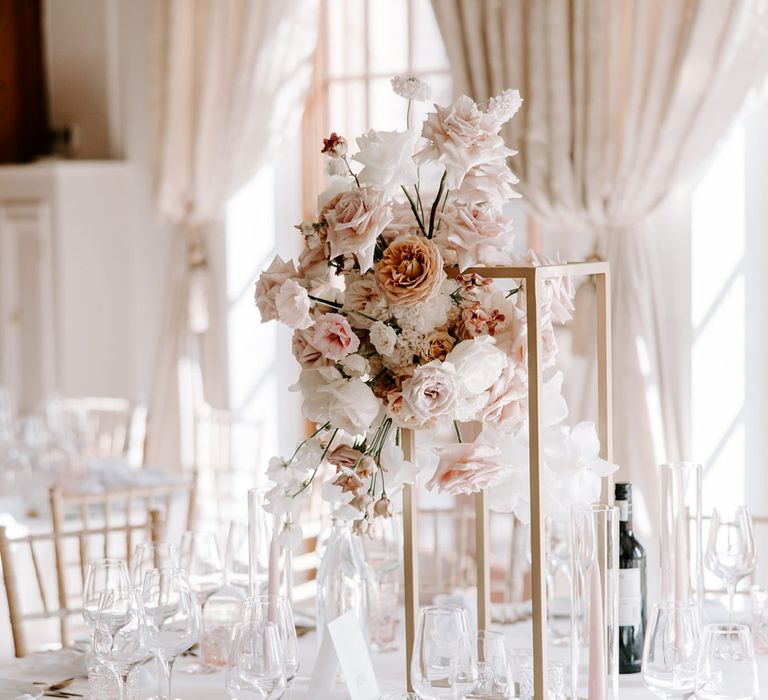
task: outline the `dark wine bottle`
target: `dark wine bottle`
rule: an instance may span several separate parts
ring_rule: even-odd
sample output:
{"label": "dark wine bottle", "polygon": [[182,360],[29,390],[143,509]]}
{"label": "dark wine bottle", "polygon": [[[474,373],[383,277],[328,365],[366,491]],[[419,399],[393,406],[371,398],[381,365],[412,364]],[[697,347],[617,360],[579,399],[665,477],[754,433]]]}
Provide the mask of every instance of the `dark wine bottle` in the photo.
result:
{"label": "dark wine bottle", "polygon": [[632,519],[632,502],[631,483],[615,483],[615,505],[619,510],[620,522],[619,545],[619,562],[620,566],[619,579],[619,673],[624,674],[640,673],[647,612],[646,607],[646,553],[633,532]]}

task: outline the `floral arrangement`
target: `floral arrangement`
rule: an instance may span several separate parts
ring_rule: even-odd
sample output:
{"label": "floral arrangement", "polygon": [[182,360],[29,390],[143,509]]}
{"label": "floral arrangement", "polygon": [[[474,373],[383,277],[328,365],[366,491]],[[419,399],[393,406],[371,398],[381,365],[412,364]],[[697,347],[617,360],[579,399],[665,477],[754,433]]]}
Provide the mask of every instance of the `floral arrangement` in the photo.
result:
{"label": "floral arrangement", "polygon": [[[504,213],[504,204],[514,197],[517,179],[506,164],[511,152],[498,132],[522,105],[518,91],[508,89],[482,106],[463,95],[446,108],[436,105],[419,130],[409,127],[402,131],[372,131],[356,139],[357,152],[350,156],[348,141],[334,132],[323,143],[331,185],[319,198],[317,219],[297,225],[305,241],[297,263],[276,257],[257,282],[255,297],[263,322],[277,319],[294,330],[292,352],[302,368],[299,381],[304,415],[318,427],[288,458],[273,457],[268,472],[275,485],[268,494],[268,509],[284,517],[286,537],[296,538],[293,520],[317,475],[331,472],[323,487],[324,496],[337,504],[337,514],[353,519],[356,533],[372,532],[377,518],[392,515],[391,494],[414,477],[416,466],[405,462],[400,446],[400,429],[429,430],[437,462],[426,487],[453,494],[469,493],[492,486],[493,507],[528,517],[527,395],[527,334],[524,291],[519,283],[505,289],[467,268],[491,265],[544,265],[552,262],[532,252],[516,256],[512,222]],[[601,477],[616,468],[600,459],[594,424],[584,422],[571,429],[560,425],[568,414],[561,391],[554,326],[571,318],[573,290],[568,279],[551,279],[544,285],[543,338],[546,490],[549,512],[557,517],[571,502],[598,498]],[[407,116],[414,100],[428,100],[429,87],[415,78],[393,78],[393,90],[407,100]],[[461,422],[482,421],[483,431],[474,441],[462,441]]]}

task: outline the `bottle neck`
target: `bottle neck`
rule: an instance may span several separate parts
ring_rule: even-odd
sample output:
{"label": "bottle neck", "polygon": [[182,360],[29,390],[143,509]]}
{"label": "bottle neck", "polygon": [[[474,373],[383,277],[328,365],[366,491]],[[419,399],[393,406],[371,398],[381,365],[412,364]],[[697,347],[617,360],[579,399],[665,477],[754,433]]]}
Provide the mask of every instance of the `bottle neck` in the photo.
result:
{"label": "bottle neck", "polygon": [[631,532],[633,528],[632,509],[632,503],[630,499],[623,500],[615,499],[615,505],[619,511],[620,531]]}

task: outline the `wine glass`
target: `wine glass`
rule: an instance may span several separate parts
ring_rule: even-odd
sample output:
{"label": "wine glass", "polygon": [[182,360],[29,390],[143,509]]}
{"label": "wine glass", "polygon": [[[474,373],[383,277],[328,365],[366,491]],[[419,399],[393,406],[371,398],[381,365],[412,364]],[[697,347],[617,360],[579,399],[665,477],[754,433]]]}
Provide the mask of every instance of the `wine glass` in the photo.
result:
{"label": "wine glass", "polygon": [[642,674],[643,682],[650,691],[661,698],[687,698],[692,696],[696,686],[696,667],[701,635],[701,625],[698,611],[695,605],[679,602],[666,602],[655,605],[651,617],[645,637],[642,661]]}
{"label": "wine glass", "polygon": [[130,568],[131,581],[135,589],[140,593],[142,588],[146,573],[152,569],[161,568],[178,568],[179,564],[176,546],[171,543],[146,541],[136,545]]}
{"label": "wine glass", "polygon": [[[213,532],[187,531],[182,537],[180,561],[181,567],[186,571],[191,591],[195,596],[200,607],[202,624],[202,610],[207,600],[224,584],[224,569],[217,542]],[[201,662],[185,667],[182,672],[196,674],[211,673],[217,670],[213,667]]]}
{"label": "wine glass", "polygon": [[225,579],[228,584],[248,591],[250,582],[249,573],[249,537],[248,524],[237,520],[232,520],[229,527],[224,557]]}
{"label": "wine glass", "polygon": [[698,661],[698,686],[695,696],[701,700],[753,700],[759,698],[759,685],[751,632],[747,625],[735,624],[716,624],[706,626]]}
{"label": "wine glass", "polygon": [[95,625],[93,648],[97,659],[111,669],[117,678],[120,700],[126,699],[126,687],[131,670],[140,663],[151,657],[151,652],[145,645],[144,621],[140,605],[132,588],[119,587],[103,591],[100,595],[98,608],[94,615]]}
{"label": "wine glass", "polygon": [[754,571],[756,564],[756,553],[751,519],[747,508],[741,505],[735,512],[733,519],[723,519],[718,509],[714,509],[710,526],[705,561],[707,567],[724,582],[728,595],[731,620],[734,616],[734,597],[737,585],[740,580]]}
{"label": "wine glass", "polygon": [[235,625],[230,648],[230,661],[225,674],[225,685],[232,698],[255,697],[264,700],[275,700],[283,695],[286,688],[284,669],[281,657],[281,646],[277,624],[269,622],[248,622]]}
{"label": "wine glass", "polygon": [[435,700],[460,697],[473,689],[477,681],[477,661],[468,631],[469,627],[466,610],[450,606],[432,606],[421,609],[419,616],[411,665],[411,675],[414,688],[419,695],[426,700]]}
{"label": "wine glass", "polygon": [[88,563],[83,589],[83,618],[88,627],[95,627],[102,594],[113,591],[117,594],[124,595],[131,589],[130,581],[126,565],[122,559],[94,559]]}
{"label": "wine glass", "polygon": [[172,700],[171,687],[173,665],[179,655],[190,648],[199,640],[199,608],[191,591],[186,574],[183,570],[176,568],[152,569],[146,573],[141,595],[146,628],[147,646],[152,649],[160,661],[163,668],[167,691],[166,700]]}
{"label": "wine glass", "polygon": [[507,659],[505,639],[503,633],[492,631],[478,631],[476,638],[476,644],[478,663],[478,681],[474,689],[465,696],[469,698],[473,698],[493,700],[497,699],[508,698],[512,687],[509,666]]}
{"label": "wine glass", "polygon": [[243,612],[243,618],[244,622],[259,623],[272,622],[276,625],[281,646],[281,659],[283,664],[286,681],[290,682],[297,674],[299,666],[299,657],[298,642],[292,610],[289,600],[285,596],[264,594],[249,597],[246,601]]}

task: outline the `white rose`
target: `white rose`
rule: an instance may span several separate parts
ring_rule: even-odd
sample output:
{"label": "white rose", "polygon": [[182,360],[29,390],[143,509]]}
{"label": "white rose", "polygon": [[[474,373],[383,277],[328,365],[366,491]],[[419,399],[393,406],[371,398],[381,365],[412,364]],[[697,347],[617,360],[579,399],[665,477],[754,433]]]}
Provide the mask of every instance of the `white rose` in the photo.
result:
{"label": "white rose", "polygon": [[345,374],[351,377],[361,377],[369,373],[370,369],[368,361],[360,355],[355,353],[347,356],[339,363]]}
{"label": "white rose", "polygon": [[329,395],[320,391],[331,382],[345,381],[340,372],[334,367],[328,366],[306,369],[301,372],[298,385],[301,391],[303,399],[302,408],[302,413],[308,420],[321,424],[328,423],[331,399]]}
{"label": "white rose", "polygon": [[419,137],[418,131],[414,129],[402,131],[380,131],[370,130],[364,135],[356,139],[360,151],[352,158],[364,166],[358,175],[359,181],[363,184],[372,184],[380,187],[389,195],[399,192],[401,185],[413,183],[418,179],[413,157],[415,145]]}
{"label": "white rose", "polygon": [[390,326],[380,321],[373,323],[370,329],[370,340],[377,352],[381,355],[386,356],[390,355],[394,351],[397,340],[397,335],[394,329]]}
{"label": "white rose", "polygon": [[295,279],[287,279],[280,287],[275,300],[280,321],[292,329],[307,329],[314,323],[309,313],[311,304],[307,291]]}
{"label": "white rose", "polygon": [[434,360],[429,363],[416,368],[412,376],[403,382],[402,387],[403,400],[415,419],[422,424],[430,423],[442,416],[450,416],[454,414],[458,406],[459,398],[459,382],[454,365],[445,363],[438,360]]}
{"label": "white rose", "polygon": [[328,419],[335,428],[339,428],[352,435],[357,435],[366,432],[378,415],[380,408],[380,403],[368,385],[359,379],[346,380],[342,379],[325,385],[318,390],[329,397],[328,410]]}
{"label": "white rose", "polygon": [[483,335],[458,343],[448,355],[445,361],[454,365],[458,376],[463,396],[476,396],[488,390],[498,379],[507,364],[507,356],[497,348],[494,337]]}

